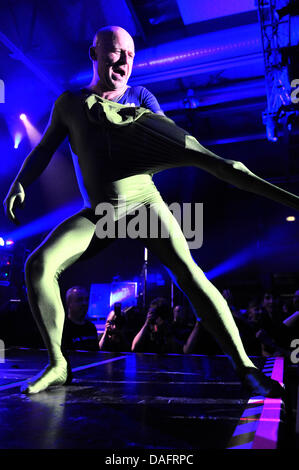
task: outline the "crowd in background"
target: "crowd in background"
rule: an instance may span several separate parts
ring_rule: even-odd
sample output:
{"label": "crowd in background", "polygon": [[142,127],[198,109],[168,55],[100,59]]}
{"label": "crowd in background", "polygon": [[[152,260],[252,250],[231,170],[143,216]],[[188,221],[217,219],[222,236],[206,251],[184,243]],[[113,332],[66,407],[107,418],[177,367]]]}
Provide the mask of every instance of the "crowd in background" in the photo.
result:
{"label": "crowd in background", "polygon": [[[177,304],[172,310],[166,298],[156,298],[151,302],[141,328],[139,324],[143,314],[134,307],[123,312],[120,318],[112,310],[108,316],[104,333],[99,344],[101,350],[164,353],[200,354],[214,355],[223,353],[216,341],[204,327],[201,321],[196,319],[191,310]],[[299,338],[299,291],[295,292],[294,296],[284,303],[281,298],[277,298],[270,292],[265,292],[261,299],[255,298],[251,299],[245,309],[237,309],[234,305],[230,289],[224,289],[223,294],[229,305],[246,350],[249,355],[267,357],[280,355],[289,358],[292,340]],[[128,313],[131,319],[126,319]]]}
{"label": "crowd in background", "polygon": [[[104,332],[98,332],[96,326],[87,316],[89,301],[89,295],[86,289],[80,286],[74,286],[67,291],[65,302],[66,316],[62,343],[64,351],[71,350],[129,352],[169,353],[214,355],[223,353],[216,341],[203,326],[201,321],[195,317],[190,306],[177,305],[172,308],[167,299],[160,297],[153,299],[146,311],[134,305],[123,310],[120,305],[110,311],[106,320]],[[291,344],[293,340],[299,338],[299,289],[292,296],[284,297],[277,297],[271,292],[266,292],[259,298],[252,298],[244,309],[239,309],[235,307],[233,298],[230,290],[226,289],[222,292],[231,310],[247,353],[253,356],[282,356],[289,359],[292,349]],[[0,312],[0,333],[7,345],[18,345],[30,347],[43,347],[39,333],[36,328],[29,312],[22,311],[23,325],[20,325],[20,311],[18,317],[19,321],[15,323],[13,312]]]}

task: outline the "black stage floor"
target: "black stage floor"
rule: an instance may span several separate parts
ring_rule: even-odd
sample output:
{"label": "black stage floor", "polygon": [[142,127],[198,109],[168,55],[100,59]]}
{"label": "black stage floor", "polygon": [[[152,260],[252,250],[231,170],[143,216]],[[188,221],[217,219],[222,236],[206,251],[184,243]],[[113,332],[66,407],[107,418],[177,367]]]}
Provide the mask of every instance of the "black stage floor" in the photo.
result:
{"label": "black stage floor", "polygon": [[[252,398],[243,390],[226,356],[164,355],[135,353],[73,352],[70,357],[74,375],[73,383],[69,386],[53,387],[47,391],[29,396],[20,393],[20,383],[39,372],[47,363],[46,350],[13,349],[5,350],[5,362],[0,363],[0,449],[198,449],[254,448],[259,446],[254,442],[257,425],[266,424],[283,425],[281,400],[277,400],[270,407],[277,415],[262,419],[265,400],[261,397]],[[276,363],[274,359],[265,365],[265,359],[253,358],[254,363],[271,374]],[[260,448],[277,446],[277,431],[272,429],[273,437]]]}

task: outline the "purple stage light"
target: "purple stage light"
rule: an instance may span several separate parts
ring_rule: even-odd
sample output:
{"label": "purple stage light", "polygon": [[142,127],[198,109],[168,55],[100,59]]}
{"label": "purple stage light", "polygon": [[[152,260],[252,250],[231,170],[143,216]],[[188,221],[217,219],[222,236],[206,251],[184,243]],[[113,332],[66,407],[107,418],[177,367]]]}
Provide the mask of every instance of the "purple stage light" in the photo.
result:
{"label": "purple stage light", "polygon": [[15,243],[14,242],[13,240],[6,240],[6,246],[11,246]]}

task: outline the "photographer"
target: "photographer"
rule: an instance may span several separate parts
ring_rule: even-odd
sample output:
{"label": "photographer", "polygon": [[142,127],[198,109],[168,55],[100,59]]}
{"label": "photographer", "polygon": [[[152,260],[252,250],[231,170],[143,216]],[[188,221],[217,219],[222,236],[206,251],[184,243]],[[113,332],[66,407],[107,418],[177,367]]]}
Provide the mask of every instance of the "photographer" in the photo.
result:
{"label": "photographer", "polygon": [[105,326],[105,330],[99,342],[99,349],[102,351],[111,351],[116,352],[131,351],[131,344],[128,333],[127,329],[126,320],[121,310],[121,304],[116,303],[114,309],[109,313],[107,317]]}
{"label": "photographer", "polygon": [[172,311],[166,299],[162,298],[156,298],[151,302],[144,325],[134,339],[132,345],[132,352],[139,352],[170,353],[182,353],[182,344],[176,339],[172,325]]}

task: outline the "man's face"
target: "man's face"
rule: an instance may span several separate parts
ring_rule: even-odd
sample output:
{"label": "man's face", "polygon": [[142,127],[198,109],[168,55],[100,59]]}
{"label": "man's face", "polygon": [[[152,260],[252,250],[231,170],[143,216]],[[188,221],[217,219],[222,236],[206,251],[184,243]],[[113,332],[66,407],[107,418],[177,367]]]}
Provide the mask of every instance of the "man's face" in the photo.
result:
{"label": "man's face", "polygon": [[173,311],[174,321],[179,324],[183,324],[187,322],[187,316],[184,307],[177,305],[179,306],[175,306]]}
{"label": "man's face", "polygon": [[89,302],[89,299],[87,291],[79,289],[77,289],[72,292],[70,297],[69,300],[69,306],[68,304],[69,313],[71,314],[72,318],[79,320],[83,320],[87,314]]}
{"label": "man's face", "polygon": [[263,301],[263,305],[266,310],[272,310],[273,306],[273,298],[272,294],[268,293],[265,293]]}
{"label": "man's face", "polygon": [[122,341],[121,340],[121,336],[123,327],[123,323],[118,319],[117,318],[114,311],[111,311],[108,316],[106,322],[106,326],[109,338],[113,341],[118,342]]}
{"label": "man's face", "polygon": [[95,52],[97,60],[97,72],[100,79],[101,87],[103,91],[121,90],[125,89],[128,80],[131,74],[135,52],[133,38],[125,31],[120,29],[112,33],[99,38],[99,42],[95,47]]}
{"label": "man's face", "polygon": [[248,308],[248,317],[249,321],[254,322],[252,323],[257,323],[261,320],[263,311],[259,305],[253,305]]}

